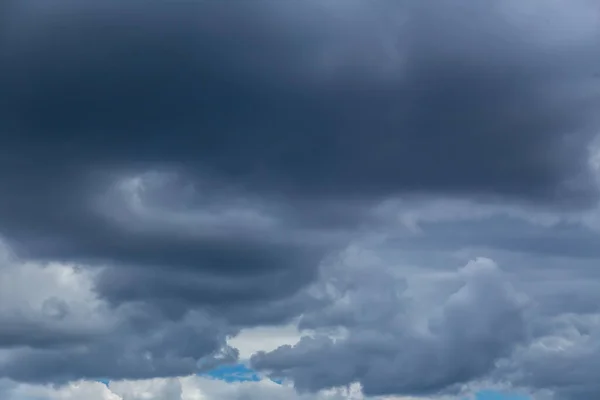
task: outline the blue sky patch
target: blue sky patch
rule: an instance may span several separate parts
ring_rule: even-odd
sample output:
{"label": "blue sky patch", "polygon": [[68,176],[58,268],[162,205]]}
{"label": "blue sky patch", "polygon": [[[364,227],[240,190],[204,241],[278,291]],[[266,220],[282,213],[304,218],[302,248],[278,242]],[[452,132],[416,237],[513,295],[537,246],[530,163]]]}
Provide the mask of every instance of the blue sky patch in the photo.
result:
{"label": "blue sky patch", "polygon": [[102,383],[108,387],[110,380],[106,379],[98,379],[97,381],[101,383]]}
{"label": "blue sky patch", "polygon": [[511,394],[506,394],[498,392],[490,391],[483,391],[478,393],[476,397],[477,400],[530,400],[530,398],[526,396]]}
{"label": "blue sky patch", "polygon": [[243,364],[238,364],[236,365],[227,365],[221,366],[209,372],[201,375],[229,382],[259,381],[262,380],[257,373]]}

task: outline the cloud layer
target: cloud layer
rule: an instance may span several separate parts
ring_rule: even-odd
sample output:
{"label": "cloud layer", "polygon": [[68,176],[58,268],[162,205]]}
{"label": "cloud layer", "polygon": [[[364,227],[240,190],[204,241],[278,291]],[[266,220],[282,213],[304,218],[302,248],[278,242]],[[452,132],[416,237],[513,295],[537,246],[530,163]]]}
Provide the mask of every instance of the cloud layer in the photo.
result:
{"label": "cloud layer", "polygon": [[599,319],[598,230],[600,63],[600,9],[593,1],[525,0],[490,4],[473,1],[253,1],[232,5],[214,1],[143,3],[135,0],[94,2],[24,0],[4,3],[0,12],[0,262],[0,376],[18,384],[65,384],[86,379],[135,380],[191,376],[239,359],[234,338],[249,329],[297,324],[303,336],[300,342],[275,349],[257,348],[250,362],[257,369],[292,382],[300,398],[354,384],[367,396],[438,396],[469,392],[485,385],[507,386],[559,400],[598,396]]}

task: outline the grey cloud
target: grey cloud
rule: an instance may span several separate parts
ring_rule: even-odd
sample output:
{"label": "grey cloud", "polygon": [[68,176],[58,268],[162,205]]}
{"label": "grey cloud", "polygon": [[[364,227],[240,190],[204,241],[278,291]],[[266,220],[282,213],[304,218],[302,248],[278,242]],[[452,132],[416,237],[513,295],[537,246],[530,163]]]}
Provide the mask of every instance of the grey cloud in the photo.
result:
{"label": "grey cloud", "polygon": [[546,322],[544,331],[534,343],[518,352],[509,364],[500,369],[498,373],[507,376],[516,384],[552,391],[556,399],[571,400],[588,397],[596,397],[600,392],[600,387],[598,383],[598,361],[600,357],[600,339],[598,327],[598,314],[574,314],[570,313],[556,317]]}
{"label": "grey cloud", "polygon": [[[391,194],[414,193],[509,197],[517,200],[582,204],[594,197],[585,159],[589,129],[595,115],[586,97],[570,90],[588,81],[587,67],[593,64],[586,51],[593,42],[569,50],[549,39],[529,43],[526,30],[512,28],[494,9],[468,3],[477,18],[470,22],[481,34],[473,36],[460,8],[425,5],[394,6],[388,1],[373,10],[359,2],[356,10],[307,4],[286,7],[265,3],[228,8],[211,1],[174,7],[159,5],[142,8],[138,2],[76,5],[67,1],[49,9],[38,3],[14,9],[2,43],[0,81],[5,100],[2,110],[2,191],[9,194],[0,201],[4,233],[21,255],[45,259],[82,260],[110,264],[189,266],[237,271],[316,268],[310,252],[300,248],[290,250],[298,262],[286,263],[279,258],[291,247],[272,248],[270,240],[263,244],[261,232],[249,232],[259,240],[236,236],[218,240],[134,231],[112,226],[90,210],[92,198],[105,191],[117,174],[177,166],[192,182],[206,176],[221,187],[234,187],[268,199],[275,197],[291,205],[290,214],[318,225],[322,200],[334,199],[340,204],[356,197],[370,203]],[[357,26],[361,35],[381,20],[384,28],[376,34],[347,36],[350,27]],[[408,22],[399,25],[384,15],[405,14]],[[390,59],[390,48],[380,49],[383,42],[391,44],[401,63]],[[563,61],[562,54],[580,62],[576,68]],[[355,57],[374,47],[372,58]],[[335,55],[333,60],[323,61],[323,53]],[[330,229],[325,220],[319,229]]]}
{"label": "grey cloud", "polygon": [[[258,366],[274,366],[295,378],[298,388],[312,389],[360,379],[368,393],[430,393],[485,376],[524,339],[526,328],[521,307],[490,270],[466,278],[464,303],[448,302],[427,336],[411,332],[411,320],[388,327],[415,305],[395,290],[403,283],[383,270],[357,277],[336,271],[334,281],[352,296],[350,309],[328,308],[329,299],[311,291],[323,283],[323,262],[356,235],[389,232],[387,224],[369,211],[391,197],[461,198],[541,209],[549,213],[578,210],[597,202],[597,187],[588,166],[588,145],[597,130],[599,44],[585,1],[572,1],[568,9],[539,7],[539,1],[505,2],[498,6],[467,0],[448,5],[430,1],[276,2],[149,4],[136,1],[85,2],[28,0],[2,3],[0,35],[0,233],[13,250],[26,261],[75,263],[91,275],[89,293],[115,315],[115,331],[83,330],[76,300],[47,301],[44,316],[10,319],[13,332],[0,329],[1,348],[16,347],[0,358],[0,375],[19,380],[49,381],[101,376],[138,378],[192,373],[243,326],[287,322],[303,313],[305,327],[346,326],[349,337],[338,342],[307,338],[297,347],[255,357]],[[595,237],[569,225],[527,226],[490,220],[491,228],[466,222],[433,220],[424,240],[409,236],[395,244],[415,252],[451,251],[468,246],[576,258],[576,264],[596,260]],[[546,313],[561,311],[590,309],[592,288],[574,302],[572,288],[553,297],[539,284]],[[461,329],[469,318],[476,329],[471,334]],[[389,327],[390,338],[372,331]],[[538,10],[522,19],[528,6]],[[157,336],[141,339],[150,328]],[[376,355],[384,350],[397,359]],[[509,271],[518,277],[518,264]]]}
{"label": "grey cloud", "polygon": [[596,260],[599,255],[597,245],[597,233],[579,225],[567,222],[559,223],[553,226],[543,226],[500,216],[472,220],[466,217],[460,221],[432,223],[423,227],[424,235],[400,235],[390,238],[389,242],[404,246],[423,249],[452,251],[451,250],[470,246],[482,248],[488,247],[509,252],[562,257],[566,258]]}
{"label": "grey cloud", "polygon": [[[278,299],[296,292],[313,279],[321,257],[340,242],[335,236],[319,238],[319,231],[312,233],[279,212],[276,206],[267,209],[261,204],[244,200],[243,193],[222,189],[212,183],[186,193],[187,181],[177,182],[177,175],[170,175],[158,184],[141,176],[141,190],[121,194],[121,199],[97,190],[88,197],[82,197],[73,215],[58,216],[32,233],[27,224],[10,230],[7,240],[15,251],[23,257],[81,263],[102,266],[97,278],[96,290],[113,303],[141,300],[158,303],[164,300],[177,299],[183,304],[217,304],[225,302],[243,303],[249,301]],[[44,221],[37,217],[36,224]],[[167,199],[159,198],[167,193]]]}
{"label": "grey cloud", "polygon": [[468,264],[460,273],[463,284],[440,308],[427,316],[418,318],[411,309],[412,298],[402,294],[403,284],[389,274],[366,270],[353,277],[348,288],[343,283],[338,287],[340,299],[332,306],[314,314],[307,314],[301,326],[320,329],[330,327],[343,327],[347,329],[347,336],[334,340],[325,336],[305,337],[295,346],[283,346],[270,353],[257,353],[252,358],[252,365],[257,368],[272,371],[272,375],[291,378],[298,389],[312,391],[359,382],[367,395],[427,395],[455,389],[457,385],[480,379],[492,372],[497,361],[510,355],[515,346],[527,340],[526,301],[503,278],[491,260],[479,259]]}
{"label": "grey cloud", "polygon": [[[461,9],[426,5],[399,7],[386,2],[373,10],[360,2],[346,9],[339,4],[319,8],[316,2],[286,7],[265,3],[228,8],[211,1],[181,6],[141,6],[138,2],[76,5],[67,1],[48,9],[39,3],[14,8],[2,42],[0,82],[4,99],[2,110],[2,168],[0,212],[4,234],[22,256],[111,264],[150,265],[240,271],[314,269],[313,251],[291,245],[274,246],[253,228],[248,235],[216,239],[189,237],[180,234],[133,231],[112,225],[91,210],[92,199],[102,194],[123,173],[176,167],[193,182],[210,178],[209,192],[230,187],[267,199],[276,198],[289,205],[283,224],[305,221],[323,231],[347,218],[346,226],[358,225],[360,218],[337,213],[323,219],[323,200],[343,204],[357,198],[369,204],[391,194],[413,193],[508,197],[521,200],[580,204],[593,198],[585,161],[589,127],[595,116],[583,95],[570,91],[588,81],[588,42],[572,50],[548,40],[530,43],[521,29],[512,29],[494,9],[468,3],[477,19],[472,24],[481,33],[474,37]],[[408,22],[400,24],[383,16],[405,14]],[[390,43],[400,61],[391,60],[389,46],[382,50],[381,43]],[[380,33],[361,35],[384,20]],[[582,62],[576,67],[564,62],[561,54]],[[372,47],[372,58],[356,57]],[[291,272],[282,276],[311,276],[304,272]],[[323,53],[334,55],[334,60],[323,61]],[[361,34],[347,35],[354,25]],[[135,278],[140,268],[126,272]],[[294,262],[280,260],[287,253]]]}
{"label": "grey cloud", "polygon": [[[600,284],[595,266],[597,261],[547,255],[512,253],[500,250],[487,251],[503,260],[504,272],[500,274],[488,269],[486,279],[468,281],[471,302],[464,301],[451,313],[448,300],[464,290],[466,275],[449,273],[448,269],[428,262],[427,268],[417,268],[403,261],[404,249],[391,249],[383,242],[373,246],[361,246],[338,268],[327,269],[322,284],[330,290],[335,287],[334,302],[304,315],[300,326],[324,332],[314,338],[306,337],[296,347],[285,346],[271,353],[259,353],[252,358],[254,366],[292,379],[301,391],[310,391],[355,381],[361,382],[369,393],[401,395],[431,393],[457,393],[457,385],[481,381],[501,384],[535,394],[544,393],[557,400],[597,396],[598,323],[600,315],[597,302]],[[342,339],[332,340],[329,336],[342,327]],[[446,263],[462,258],[447,252],[444,258]],[[440,336],[424,334],[433,330]],[[476,350],[479,343],[484,351]]]}
{"label": "grey cloud", "polygon": [[[108,268],[101,273],[96,283],[96,290],[105,298],[115,304],[131,301],[144,301],[164,306],[181,304],[183,313],[189,305],[209,305],[213,307],[225,307],[233,303],[235,308],[244,307],[245,302],[257,304],[284,299],[296,293],[316,278],[317,274],[313,271],[312,264],[300,266],[297,271],[293,269],[281,272],[273,271],[262,274],[256,272],[251,276],[212,276],[201,271],[167,271],[145,267],[134,268],[130,267]],[[306,263],[306,258],[300,260]],[[270,307],[267,303],[263,307]]]}
{"label": "grey cloud", "polygon": [[[542,38],[540,43],[526,41],[526,26],[514,30],[494,9],[468,3],[476,17],[469,26],[460,8],[425,5],[394,6],[390,1],[372,9],[361,2],[348,6],[248,4],[232,7],[206,2],[177,6],[143,6],[137,2],[97,4],[63,2],[50,9],[37,2],[14,8],[2,42],[0,81],[6,101],[2,103],[2,193],[10,193],[0,200],[3,233],[19,253],[25,257],[135,266],[117,273],[124,283],[139,278],[140,266],[172,267],[239,272],[291,270],[280,275],[309,278],[316,267],[313,249],[286,243],[276,246],[255,229],[215,239],[209,234],[202,238],[165,231],[151,233],[140,227],[133,231],[100,218],[91,205],[121,174],[176,167],[192,182],[210,179],[209,192],[229,188],[289,204],[283,224],[309,223],[322,231],[336,225],[357,226],[361,218],[343,213],[323,213],[323,204],[343,204],[360,199],[367,205],[391,194],[415,193],[507,197],[522,200],[576,204],[593,197],[585,160],[589,126],[595,116],[586,97],[570,90],[587,82],[591,42],[572,49]],[[582,62],[573,68],[559,54]],[[402,24],[384,16],[402,15]],[[289,236],[291,226],[277,232]],[[375,24],[383,29],[367,34]],[[102,282],[117,281],[106,274]],[[573,180],[582,186],[564,186]],[[124,295],[106,293],[116,299]]]}
{"label": "grey cloud", "polygon": [[[296,5],[301,18],[259,6],[224,7],[204,2],[183,9],[125,7],[75,12],[77,18],[57,12],[37,17],[35,29],[15,29],[3,53],[3,84],[12,101],[4,108],[6,139],[12,154],[27,154],[43,160],[87,168],[107,163],[174,162],[258,189],[308,195],[379,195],[408,192],[502,195],[534,200],[580,200],[591,192],[583,159],[594,108],[569,90],[589,81],[591,71],[562,61],[566,55],[593,67],[584,50],[569,50],[549,42],[550,49],[526,42],[527,31],[512,27],[490,8],[469,3],[474,19],[467,22],[461,8],[445,6],[381,7],[389,13],[406,13],[410,22],[387,32],[404,62],[391,74],[379,74],[371,70],[390,61],[383,53],[365,68],[352,67],[353,59],[342,50],[337,63],[350,63],[350,73],[327,74],[318,67],[323,46],[341,47],[343,23],[335,22],[335,7],[330,13]],[[350,13],[347,24],[356,23],[366,31],[375,22]],[[367,42],[354,45],[360,52],[383,38],[367,34]],[[583,187],[567,188],[567,181],[576,178]]]}
{"label": "grey cloud", "polygon": [[[0,362],[0,375],[19,381],[49,383],[63,383],[79,379],[145,379],[157,376],[182,376],[207,370],[223,362],[235,362],[238,353],[233,349],[227,348],[225,344],[225,336],[236,333],[217,319],[190,312],[180,321],[174,322],[155,315],[124,315],[112,332],[94,335],[79,343],[72,341],[59,347],[51,347],[29,341],[26,347],[19,347],[11,351]],[[41,330],[38,334],[43,335],[48,333]]]}
{"label": "grey cloud", "polygon": [[13,382],[6,379],[0,379],[0,396],[1,394],[3,398],[9,399],[7,400],[12,400],[14,399],[13,394],[14,389],[17,384]]}
{"label": "grey cloud", "polygon": [[86,378],[90,379],[151,378],[155,376],[174,376],[187,375],[208,369],[223,362],[234,362],[237,358],[237,351],[226,345],[226,338],[237,333],[238,329],[219,316],[188,305],[175,318],[151,303],[131,302],[113,307],[94,294],[94,272],[89,270],[77,271],[73,266],[57,264],[43,265],[27,263],[1,253],[4,259],[0,266],[0,375],[17,381],[59,383]]}

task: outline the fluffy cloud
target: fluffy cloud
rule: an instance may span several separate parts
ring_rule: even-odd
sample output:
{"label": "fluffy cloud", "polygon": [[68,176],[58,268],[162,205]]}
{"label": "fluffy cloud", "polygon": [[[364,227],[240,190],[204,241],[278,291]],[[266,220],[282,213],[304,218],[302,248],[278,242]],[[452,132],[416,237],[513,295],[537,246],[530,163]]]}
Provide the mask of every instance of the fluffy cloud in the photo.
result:
{"label": "fluffy cloud", "polygon": [[253,356],[252,363],[256,368],[272,370],[274,375],[291,378],[300,390],[317,390],[359,382],[368,395],[389,395],[398,393],[420,395],[434,394],[484,377],[494,368],[496,361],[508,356],[516,345],[527,339],[525,316],[526,302],[502,276],[493,262],[487,259],[477,259],[458,271],[457,277],[461,286],[444,301],[426,314],[424,309],[414,310],[410,303],[418,301],[402,292],[405,286],[391,274],[371,269],[362,270],[355,279],[348,279],[348,269],[341,280],[338,275],[329,287],[335,290],[337,299],[330,306],[312,314],[306,314],[301,325],[316,329],[343,327],[346,334],[336,340],[324,335],[305,337],[293,347],[286,345],[268,353],[260,352]]}
{"label": "fluffy cloud", "polygon": [[189,310],[186,315],[176,320],[170,319],[158,310],[148,306],[132,304],[114,309],[94,292],[94,271],[67,264],[42,265],[23,262],[7,253],[2,253],[3,261],[0,265],[0,348],[0,372],[2,376],[17,380],[65,383],[70,380],[85,378],[149,378],[156,374],[176,376],[202,370],[219,363],[235,360],[238,353],[225,344],[226,336],[236,331],[201,310]]}
{"label": "fluffy cloud", "polygon": [[22,385],[13,385],[5,394],[7,400],[72,400],[84,398],[92,400],[214,400],[218,399],[229,400],[245,399],[250,400],[343,400],[347,399],[362,400],[362,395],[354,390],[338,390],[313,394],[297,394],[291,386],[280,385],[267,380],[256,382],[247,382],[227,383],[223,381],[198,377],[184,377],[182,378],[158,379],[142,381],[121,381],[112,383],[107,386],[98,382],[76,382],[61,387]]}

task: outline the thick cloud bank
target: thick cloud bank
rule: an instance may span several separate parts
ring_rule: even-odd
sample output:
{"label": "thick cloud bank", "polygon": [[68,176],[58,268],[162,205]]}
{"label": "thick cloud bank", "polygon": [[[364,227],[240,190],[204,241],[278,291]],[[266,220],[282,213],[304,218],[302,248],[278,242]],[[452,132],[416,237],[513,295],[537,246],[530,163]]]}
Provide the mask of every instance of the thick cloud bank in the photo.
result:
{"label": "thick cloud bank", "polygon": [[262,372],[291,381],[302,398],[349,385],[358,385],[366,396],[450,396],[494,384],[561,400],[600,396],[597,361],[600,357],[599,190],[600,176],[600,6],[590,0],[422,1],[363,0],[142,2],[138,1],[8,0],[0,5],[0,376],[17,385],[60,384],[84,380],[147,380],[191,376],[239,359],[234,338],[252,328],[298,324],[303,339],[275,350],[258,347],[250,362]]}

